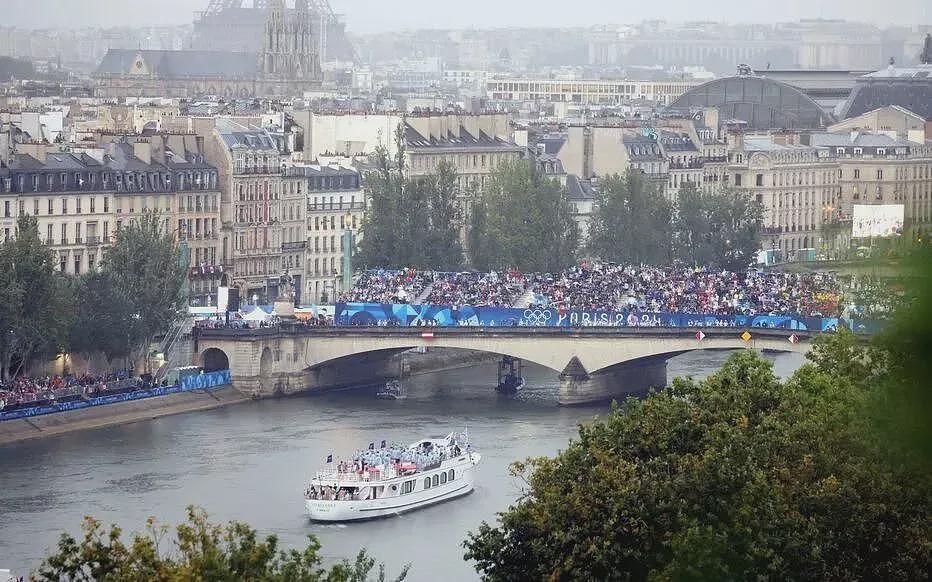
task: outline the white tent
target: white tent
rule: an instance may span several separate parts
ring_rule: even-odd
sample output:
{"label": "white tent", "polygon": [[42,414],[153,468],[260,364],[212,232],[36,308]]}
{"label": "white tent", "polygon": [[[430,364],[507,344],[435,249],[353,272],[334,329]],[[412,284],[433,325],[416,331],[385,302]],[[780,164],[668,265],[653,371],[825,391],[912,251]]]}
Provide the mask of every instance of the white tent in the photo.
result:
{"label": "white tent", "polygon": [[265,321],[271,317],[271,314],[267,313],[262,309],[258,307],[249,312],[243,315],[243,320],[253,322],[260,322]]}

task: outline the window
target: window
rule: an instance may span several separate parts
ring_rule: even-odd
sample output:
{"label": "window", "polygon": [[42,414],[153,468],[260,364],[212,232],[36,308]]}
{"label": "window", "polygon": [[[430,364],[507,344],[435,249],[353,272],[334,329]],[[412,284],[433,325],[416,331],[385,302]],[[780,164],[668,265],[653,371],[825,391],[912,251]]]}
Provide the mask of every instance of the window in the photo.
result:
{"label": "window", "polygon": [[451,469],[448,471],[449,479],[450,481],[454,480],[454,478],[455,474],[453,469]]}
{"label": "window", "polygon": [[53,235],[53,227],[50,223],[48,226],[47,224],[47,241],[50,245],[52,243]]}
{"label": "window", "polygon": [[763,174],[757,174],[756,177],[756,186],[762,186],[764,185],[764,181]]}
{"label": "window", "polygon": [[414,491],[415,485],[415,480],[410,480],[403,483],[401,491],[401,494],[406,494],[410,493]]}
{"label": "window", "polygon": [[878,180],[882,180],[883,178],[883,170],[881,169],[877,169],[876,174],[876,176]]}
{"label": "window", "polygon": [[80,274],[81,270],[81,254],[75,254],[74,257],[74,274]]}
{"label": "window", "polygon": [[741,186],[742,184],[742,178],[741,174],[736,173],[734,176],[734,182],[735,186]]}
{"label": "window", "polygon": [[445,472],[440,474],[440,484],[445,484],[447,481],[447,473]]}
{"label": "window", "polygon": [[81,215],[82,211],[82,200],[79,196],[76,200],[76,213]]}
{"label": "window", "polygon": [[91,214],[95,213],[95,204],[96,198],[91,196],[90,201],[90,206],[89,210]]}
{"label": "window", "polygon": [[431,486],[431,481],[430,477],[426,477],[424,481],[424,489],[429,489]]}
{"label": "window", "polygon": [[109,212],[109,198],[105,196],[103,199],[103,212],[105,213]]}
{"label": "window", "polygon": [[62,210],[62,214],[64,215],[68,214],[68,202],[67,198],[62,198],[61,202]]}
{"label": "window", "polygon": [[61,244],[67,244],[67,225],[68,224],[65,223],[61,224]]}
{"label": "window", "polygon": [[854,177],[855,179],[859,179],[860,177],[860,170],[858,169],[854,169]]}
{"label": "window", "polygon": [[439,484],[439,475],[437,475],[435,474],[432,479],[433,485],[434,486],[438,486]]}
{"label": "window", "polygon": [[4,217],[10,218],[11,214],[11,205],[10,201],[5,201],[4,204]]}

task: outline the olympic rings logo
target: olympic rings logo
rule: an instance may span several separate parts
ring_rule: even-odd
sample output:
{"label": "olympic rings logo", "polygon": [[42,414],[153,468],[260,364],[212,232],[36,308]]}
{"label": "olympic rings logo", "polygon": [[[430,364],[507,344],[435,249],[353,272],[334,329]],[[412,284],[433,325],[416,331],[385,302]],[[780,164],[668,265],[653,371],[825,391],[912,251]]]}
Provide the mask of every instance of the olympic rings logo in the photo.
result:
{"label": "olympic rings logo", "polygon": [[526,309],[523,314],[525,325],[532,326],[547,326],[552,314],[552,313],[549,309],[545,310],[537,309]]}

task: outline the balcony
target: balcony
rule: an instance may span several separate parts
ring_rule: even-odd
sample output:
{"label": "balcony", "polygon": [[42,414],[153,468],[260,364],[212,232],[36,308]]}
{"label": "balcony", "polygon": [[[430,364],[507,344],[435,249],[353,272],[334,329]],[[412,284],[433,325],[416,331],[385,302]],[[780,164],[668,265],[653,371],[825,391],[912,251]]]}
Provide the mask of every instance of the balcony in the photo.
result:
{"label": "balcony", "polygon": [[303,250],[307,248],[307,241],[298,241],[296,242],[289,242],[283,243],[281,248],[282,252],[289,252]]}
{"label": "balcony", "polygon": [[86,236],[85,244],[88,246],[97,246],[101,244],[101,242],[100,237],[94,236],[88,236],[87,238]]}

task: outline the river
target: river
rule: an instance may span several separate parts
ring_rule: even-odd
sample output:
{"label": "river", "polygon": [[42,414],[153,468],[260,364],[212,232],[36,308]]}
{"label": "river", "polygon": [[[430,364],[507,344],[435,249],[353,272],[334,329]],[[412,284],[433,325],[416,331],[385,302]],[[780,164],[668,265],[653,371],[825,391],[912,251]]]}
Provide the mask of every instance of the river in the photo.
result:
{"label": "river", "polygon": [[[183,519],[187,503],[204,507],[214,521],[242,520],[267,533],[276,533],[286,545],[300,545],[308,533],[319,536],[326,558],[352,557],[363,546],[394,575],[407,561],[412,563],[408,581],[433,580],[441,573],[447,582],[477,579],[475,571],[462,559],[465,534],[509,505],[519,493],[518,485],[508,474],[508,464],[528,456],[556,454],[576,434],[577,425],[607,411],[606,405],[568,408],[556,405],[557,377],[554,372],[535,366],[525,366],[526,389],[515,397],[501,397],[494,392],[495,366],[486,364],[409,379],[406,401],[379,401],[369,392],[352,391],[247,403],[210,411],[184,414],[143,422],[0,446],[0,567],[22,574],[38,565],[64,529],[77,532],[84,514],[119,524],[127,531],[138,531],[150,514],[171,525]],[[302,493],[308,476],[332,452],[337,457],[384,438],[404,442],[461,429],[467,424],[473,444],[482,455],[473,495],[393,518],[348,525],[311,524],[303,514]],[[669,377],[688,375],[702,377],[715,370],[728,355],[722,352],[695,352],[670,359]],[[767,355],[779,376],[791,374],[803,361],[798,354]]]}

